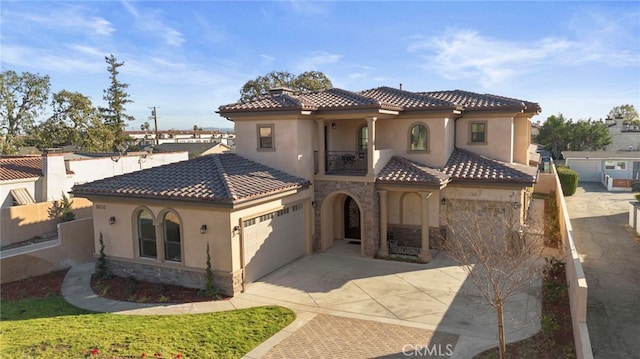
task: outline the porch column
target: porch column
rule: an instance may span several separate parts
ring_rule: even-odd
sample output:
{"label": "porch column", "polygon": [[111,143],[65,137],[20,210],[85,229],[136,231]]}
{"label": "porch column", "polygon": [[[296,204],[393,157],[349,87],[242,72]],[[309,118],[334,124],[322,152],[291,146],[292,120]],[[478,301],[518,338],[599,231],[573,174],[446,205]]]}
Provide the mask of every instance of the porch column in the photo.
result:
{"label": "porch column", "polygon": [[324,175],[326,171],[325,166],[326,157],[325,138],[325,124],[324,120],[317,120],[318,142],[318,153],[317,158],[318,172],[317,174],[321,176]]}
{"label": "porch column", "polygon": [[432,192],[418,192],[422,200],[421,203],[421,249],[418,257],[422,262],[427,262],[431,260],[431,255],[429,249],[429,202],[428,200],[432,194]]}
{"label": "porch column", "polygon": [[387,239],[388,213],[388,191],[384,190],[378,190],[379,200],[379,204],[380,232],[380,247],[378,253],[381,256],[387,256],[389,255]]}
{"label": "porch column", "polygon": [[372,178],[375,176],[374,163],[374,156],[376,136],[375,126],[375,122],[377,119],[377,117],[368,117],[367,120],[368,135],[367,144],[367,176]]}

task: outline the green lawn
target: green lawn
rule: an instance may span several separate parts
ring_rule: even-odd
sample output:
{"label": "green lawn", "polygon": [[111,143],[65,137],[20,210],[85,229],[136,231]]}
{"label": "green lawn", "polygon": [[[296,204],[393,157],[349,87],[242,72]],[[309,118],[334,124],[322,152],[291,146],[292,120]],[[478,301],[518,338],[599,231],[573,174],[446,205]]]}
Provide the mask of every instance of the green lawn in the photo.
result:
{"label": "green lawn", "polygon": [[[43,298],[1,303],[0,312],[0,358],[142,358],[144,353],[147,358],[161,357],[166,358],[239,358],[276,333],[295,319],[295,314],[286,308],[278,307],[260,307],[233,311],[191,315],[135,316],[88,312],[69,305],[60,297]],[[92,356],[91,351],[95,348],[99,349],[97,355]]]}

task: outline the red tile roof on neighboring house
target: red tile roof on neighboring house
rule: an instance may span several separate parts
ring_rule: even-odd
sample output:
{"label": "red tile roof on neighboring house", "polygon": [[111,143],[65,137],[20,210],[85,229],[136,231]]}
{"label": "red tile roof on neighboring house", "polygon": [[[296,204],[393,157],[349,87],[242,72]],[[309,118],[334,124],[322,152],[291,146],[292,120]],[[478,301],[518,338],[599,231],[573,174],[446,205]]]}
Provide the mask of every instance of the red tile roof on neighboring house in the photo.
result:
{"label": "red tile roof on neighboring house", "polygon": [[456,148],[450,157],[442,171],[451,176],[453,181],[499,182],[526,183],[535,183],[537,176],[537,167],[518,164],[510,164],[485,157],[475,153],[462,149]]}
{"label": "red tile roof on neighboring house", "polygon": [[450,176],[438,170],[417,162],[397,156],[393,156],[378,175],[376,179],[376,183],[410,184],[431,185],[440,186],[449,182]]}
{"label": "red tile roof on neighboring house", "polygon": [[232,153],[209,155],[186,161],[178,162],[83,184],[74,186],[72,191],[76,196],[89,195],[99,195],[127,197],[232,203],[277,193],[288,190],[304,188],[311,183],[307,180],[294,176],[285,173],[249,160]]}
{"label": "red tile roof on neighboring house", "polygon": [[291,91],[280,91],[271,93],[253,100],[220,106],[218,112],[223,115],[238,112],[269,111],[284,110],[313,111],[376,108],[397,111],[404,111],[433,109],[468,110],[500,110],[521,111],[529,113],[538,113],[541,108],[537,103],[488,94],[479,94],[471,92],[458,90],[433,92],[412,92],[386,87],[380,87],[359,92],[353,92],[335,88],[323,91],[300,94],[295,94]]}
{"label": "red tile roof on neighboring house", "polygon": [[23,179],[33,178],[42,176],[42,158],[39,156],[25,156],[23,157],[0,157],[0,181],[16,180]]}

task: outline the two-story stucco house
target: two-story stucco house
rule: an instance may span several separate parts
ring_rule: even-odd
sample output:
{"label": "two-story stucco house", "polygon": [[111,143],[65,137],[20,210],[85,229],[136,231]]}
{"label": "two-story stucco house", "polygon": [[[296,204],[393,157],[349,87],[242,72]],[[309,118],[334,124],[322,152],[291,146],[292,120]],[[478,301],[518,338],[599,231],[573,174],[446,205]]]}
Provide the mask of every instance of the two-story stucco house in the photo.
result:
{"label": "two-story stucco house", "polygon": [[219,113],[235,123],[236,154],[213,155],[74,187],[75,196],[86,196],[94,202],[94,223],[96,242],[101,232],[105,238],[107,256],[117,273],[201,287],[206,260],[205,247],[209,244],[218,286],[223,293],[232,295],[243,290],[243,286],[300,256],[328,249],[338,240],[359,243],[362,256],[389,255],[397,245],[415,249],[418,259],[430,261],[430,247],[435,249],[446,236],[446,211],[455,204],[471,201],[489,210],[515,211],[524,218],[537,172],[536,166],[529,165],[531,118],[541,110],[539,104],[510,98],[460,91],[412,92],[383,87],[359,92],[337,89],[297,95],[286,89],[273,89],[269,95],[250,101],[220,106]]}

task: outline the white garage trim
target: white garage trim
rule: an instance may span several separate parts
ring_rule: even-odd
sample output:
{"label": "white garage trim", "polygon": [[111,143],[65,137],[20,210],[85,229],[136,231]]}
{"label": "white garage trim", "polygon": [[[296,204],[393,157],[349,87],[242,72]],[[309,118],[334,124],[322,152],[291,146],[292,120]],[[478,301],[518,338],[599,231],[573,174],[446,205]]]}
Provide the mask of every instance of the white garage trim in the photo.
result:
{"label": "white garage trim", "polygon": [[244,282],[249,283],[254,281],[306,254],[306,226],[304,205],[300,203],[244,220],[243,221],[242,231],[243,249],[242,253],[244,266]]}

